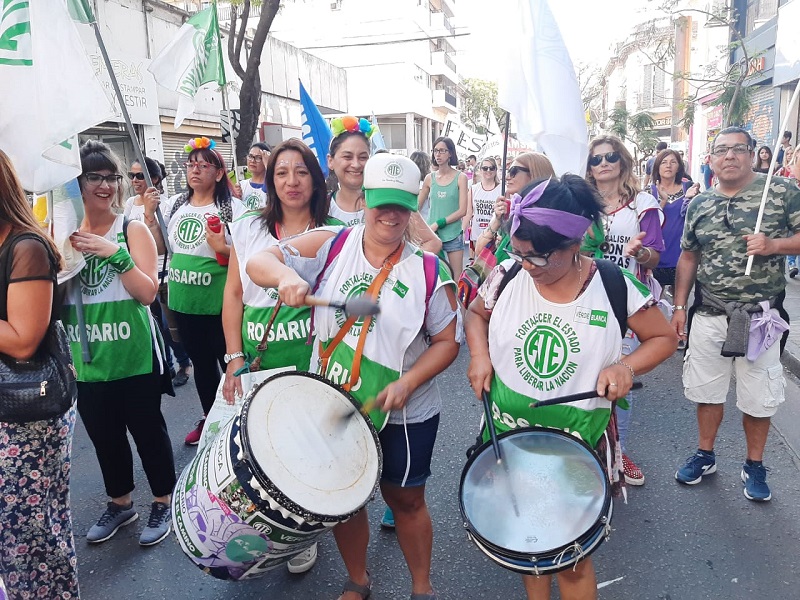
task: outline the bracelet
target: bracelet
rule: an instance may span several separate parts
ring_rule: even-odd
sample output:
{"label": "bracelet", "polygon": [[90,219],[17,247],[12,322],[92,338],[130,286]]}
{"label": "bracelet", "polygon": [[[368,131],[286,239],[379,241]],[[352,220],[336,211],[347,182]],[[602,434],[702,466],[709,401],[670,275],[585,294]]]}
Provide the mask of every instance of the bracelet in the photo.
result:
{"label": "bracelet", "polygon": [[622,360],[618,360],[613,364],[618,364],[626,367],[630,371],[632,380],[635,376],[635,372],[633,368],[627,363]]}
{"label": "bracelet", "polygon": [[685,305],[673,305],[672,310],[673,308],[673,311],[683,310],[684,312],[687,308],[687,306]]}
{"label": "bracelet", "polygon": [[107,264],[120,274],[125,273],[133,269],[136,265],[129,253],[126,249],[119,247],[117,251],[114,254],[99,262],[93,271],[97,272]]}
{"label": "bracelet", "polygon": [[441,218],[436,221],[437,228],[440,229],[444,228],[447,224],[446,218]]}
{"label": "bracelet", "polygon": [[[643,247],[634,255],[635,261],[642,263],[646,263],[650,261],[652,257],[652,250],[648,247]],[[648,255],[647,259],[642,261],[639,260],[644,253],[646,249]]]}

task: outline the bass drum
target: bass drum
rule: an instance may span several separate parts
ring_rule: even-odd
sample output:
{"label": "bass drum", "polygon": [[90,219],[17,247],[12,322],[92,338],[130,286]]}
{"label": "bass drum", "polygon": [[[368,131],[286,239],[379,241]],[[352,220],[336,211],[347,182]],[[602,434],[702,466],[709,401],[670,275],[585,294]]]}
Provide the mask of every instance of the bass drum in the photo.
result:
{"label": "bass drum", "polygon": [[506,432],[498,436],[502,462],[497,463],[491,442],[484,443],[471,455],[462,473],[459,495],[461,513],[470,538],[491,560],[508,569],[525,575],[546,575],[570,568],[599,547],[609,534],[612,509],[610,487],[604,467],[593,450],[583,441],[562,431],[538,427],[532,427]]}
{"label": "bass drum", "polygon": [[172,522],[181,548],[196,565],[217,578],[237,580],[260,575],[282,564],[317,541],[319,536],[359,512],[377,491],[382,464],[378,435],[369,420],[360,413],[343,420],[359,404],[339,387],[311,373],[285,372],[269,378],[252,389],[243,402],[240,413],[207,445],[200,450],[178,479],[172,503]]}

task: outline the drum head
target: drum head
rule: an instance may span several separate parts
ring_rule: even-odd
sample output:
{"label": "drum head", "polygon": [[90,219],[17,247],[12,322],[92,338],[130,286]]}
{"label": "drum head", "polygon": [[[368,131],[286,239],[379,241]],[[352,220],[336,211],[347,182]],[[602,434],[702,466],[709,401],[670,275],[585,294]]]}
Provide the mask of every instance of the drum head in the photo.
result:
{"label": "drum head", "polygon": [[377,487],[381,465],[376,433],[370,423],[360,414],[343,421],[340,417],[354,407],[349,395],[326,380],[308,373],[287,372],[276,375],[253,389],[242,409],[242,437],[245,453],[267,479],[269,486],[306,512],[322,516],[336,517],[350,515],[369,501]]}
{"label": "drum head", "polygon": [[[503,462],[498,466],[491,444],[486,444],[477,450],[465,467],[461,484],[461,507],[469,529],[490,545],[518,555],[540,556],[569,545],[590,531],[607,509],[610,501],[610,490],[601,464],[586,444],[570,435],[540,427],[501,434],[499,442]],[[515,503],[519,513],[515,514]]]}

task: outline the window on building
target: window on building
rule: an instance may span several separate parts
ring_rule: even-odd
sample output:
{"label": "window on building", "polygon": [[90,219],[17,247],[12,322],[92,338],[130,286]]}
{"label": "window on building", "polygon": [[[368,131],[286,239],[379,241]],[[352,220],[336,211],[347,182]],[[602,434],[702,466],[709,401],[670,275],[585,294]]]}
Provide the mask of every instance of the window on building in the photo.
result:
{"label": "window on building", "polygon": [[406,146],[406,129],[405,124],[381,124],[380,128],[387,148],[391,150],[398,149],[404,149]]}
{"label": "window on building", "polygon": [[666,89],[666,75],[665,71],[666,65],[663,61],[657,64],[648,64],[643,66],[642,88],[640,95],[640,109],[647,109],[658,106],[663,106],[667,104]]}
{"label": "window on building", "polygon": [[779,0],[750,0],[747,5],[747,34],[758,28],[771,18],[777,15],[779,3]]}

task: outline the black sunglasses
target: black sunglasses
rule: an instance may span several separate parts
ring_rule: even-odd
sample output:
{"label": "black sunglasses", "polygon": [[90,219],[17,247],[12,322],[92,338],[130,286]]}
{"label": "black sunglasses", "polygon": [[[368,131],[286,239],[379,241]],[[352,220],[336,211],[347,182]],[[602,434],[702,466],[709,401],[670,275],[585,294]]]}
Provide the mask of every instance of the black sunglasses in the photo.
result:
{"label": "black sunglasses", "polygon": [[481,169],[482,171],[489,172],[493,172],[497,170],[497,167],[491,166],[482,166]]}
{"label": "black sunglasses", "polygon": [[621,157],[618,152],[613,151],[604,154],[600,154],[594,155],[589,158],[588,164],[592,167],[599,166],[605,157],[606,162],[611,164],[615,163],[619,161]]}
{"label": "black sunglasses", "polygon": [[128,172],[128,176],[132,181],[135,180],[144,180],[145,176],[143,172],[136,173],[130,172]]}
{"label": "black sunglasses", "polygon": [[515,165],[515,166],[510,167],[508,171],[508,176],[513,178],[514,177],[520,172],[524,172],[530,174],[530,170],[527,168]]}

